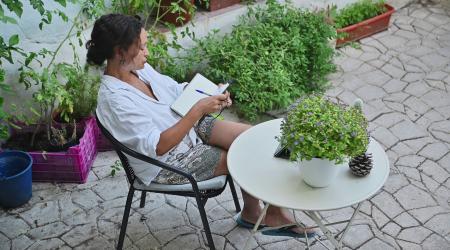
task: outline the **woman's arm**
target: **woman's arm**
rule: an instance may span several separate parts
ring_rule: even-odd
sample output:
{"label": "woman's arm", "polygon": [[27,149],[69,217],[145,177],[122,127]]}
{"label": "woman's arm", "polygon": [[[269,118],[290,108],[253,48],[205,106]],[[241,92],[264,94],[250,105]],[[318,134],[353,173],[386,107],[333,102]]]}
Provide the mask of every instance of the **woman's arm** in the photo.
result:
{"label": "woman's arm", "polygon": [[171,149],[180,143],[184,137],[201,117],[207,114],[219,111],[223,107],[229,106],[227,101],[229,97],[228,93],[225,94],[217,95],[201,99],[201,100],[197,102],[183,118],[174,125],[161,133],[159,141],[156,150],[156,154],[160,156],[166,153]]}

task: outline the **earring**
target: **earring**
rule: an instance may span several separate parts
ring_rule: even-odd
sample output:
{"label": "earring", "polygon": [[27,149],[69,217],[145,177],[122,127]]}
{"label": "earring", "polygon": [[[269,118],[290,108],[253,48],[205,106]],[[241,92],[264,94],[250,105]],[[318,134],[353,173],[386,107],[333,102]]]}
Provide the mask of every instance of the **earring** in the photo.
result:
{"label": "earring", "polygon": [[122,57],[119,62],[121,64],[119,65],[124,65],[125,63],[125,59]]}

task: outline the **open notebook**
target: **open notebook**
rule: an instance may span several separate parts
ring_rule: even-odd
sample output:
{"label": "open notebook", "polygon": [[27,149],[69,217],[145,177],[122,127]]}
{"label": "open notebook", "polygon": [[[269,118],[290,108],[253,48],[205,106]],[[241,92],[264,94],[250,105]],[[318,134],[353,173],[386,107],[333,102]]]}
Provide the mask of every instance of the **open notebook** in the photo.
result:
{"label": "open notebook", "polygon": [[211,95],[215,95],[220,94],[224,92],[228,86],[228,83],[220,87],[220,88],[214,83],[200,74],[198,72],[195,76],[187,86],[182,93],[175,101],[171,106],[171,109],[178,114],[184,117],[186,114],[196,102],[203,98],[208,97],[207,95],[198,92],[197,90],[207,93]]}

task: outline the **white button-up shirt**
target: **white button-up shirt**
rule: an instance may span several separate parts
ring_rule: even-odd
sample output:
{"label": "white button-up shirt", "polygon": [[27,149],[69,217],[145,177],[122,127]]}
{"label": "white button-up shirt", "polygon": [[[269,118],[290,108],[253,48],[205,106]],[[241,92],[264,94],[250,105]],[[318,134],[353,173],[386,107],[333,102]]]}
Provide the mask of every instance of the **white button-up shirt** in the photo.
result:
{"label": "white button-up shirt", "polygon": [[[184,153],[197,142],[197,136],[193,128],[189,132],[182,142],[165,154],[161,156],[156,156],[156,149],[162,132],[171,127],[182,118],[171,110],[170,106],[182,92],[184,87],[187,83],[179,84],[170,77],[160,74],[149,65],[145,64],[144,69],[137,71],[138,77],[152,88],[154,94],[158,100],[152,98],[127,83],[108,75],[103,75],[100,88],[98,94],[97,115],[100,121],[104,126],[118,141],[142,154],[155,158],[161,161],[170,161],[180,153]],[[157,175],[161,169],[156,166],[128,156],[130,164],[136,175],[144,184],[148,185]]]}

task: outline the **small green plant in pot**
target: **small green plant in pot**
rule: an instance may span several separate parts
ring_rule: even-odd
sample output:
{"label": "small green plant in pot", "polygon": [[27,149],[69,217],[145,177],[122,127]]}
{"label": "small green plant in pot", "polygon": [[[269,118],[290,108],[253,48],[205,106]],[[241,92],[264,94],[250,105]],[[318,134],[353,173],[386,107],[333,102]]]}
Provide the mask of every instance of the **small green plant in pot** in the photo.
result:
{"label": "small green plant in pot", "polygon": [[281,126],[281,137],[279,138],[281,145],[290,150],[290,160],[295,161],[299,161],[304,181],[311,186],[316,187],[324,187],[330,185],[339,170],[338,166],[347,164],[349,158],[357,156],[366,152],[368,146],[369,140],[367,133],[367,127],[368,123],[362,112],[360,106],[356,106],[348,107],[342,104],[335,103],[321,96],[314,95],[303,98],[295,108],[290,111]]}

